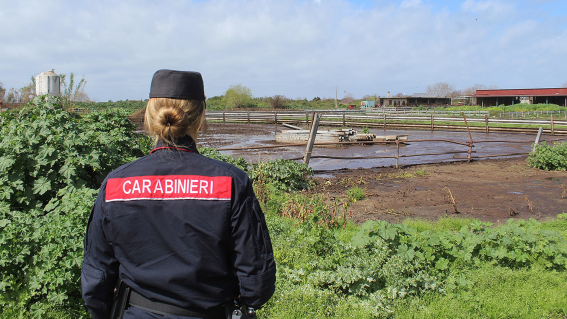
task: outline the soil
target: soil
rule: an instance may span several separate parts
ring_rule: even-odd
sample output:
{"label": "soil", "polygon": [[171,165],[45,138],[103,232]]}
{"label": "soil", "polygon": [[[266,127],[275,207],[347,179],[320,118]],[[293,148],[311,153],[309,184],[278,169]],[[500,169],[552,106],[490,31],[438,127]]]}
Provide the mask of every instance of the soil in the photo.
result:
{"label": "soil", "polygon": [[[394,167],[380,167],[365,169],[346,169],[316,172],[315,187],[306,193],[322,193],[328,198],[347,198],[347,191],[355,186],[365,190],[366,198],[353,203],[349,209],[352,220],[358,223],[362,223],[367,220],[386,220],[390,222],[398,222],[407,218],[419,218],[433,220],[446,216],[472,218],[495,223],[504,223],[508,218],[523,219],[533,218],[538,219],[552,218],[567,211],[567,171],[545,171],[529,167],[524,156],[515,158],[480,160],[471,162],[461,161],[403,166],[398,169]],[[266,133],[265,128],[253,125],[210,123],[208,129],[209,136],[200,140],[198,144],[216,147],[230,146],[231,142],[224,139],[215,139],[214,135],[221,132],[235,134],[261,135]]]}
{"label": "soil", "polygon": [[335,178],[315,178],[317,186],[309,192],[325,194],[330,197],[346,197],[347,191],[353,187],[359,187],[365,190],[366,199],[357,201],[350,206],[353,222],[362,223],[367,220],[386,220],[390,222],[398,222],[407,218],[418,218],[432,220],[447,216],[473,218],[494,223],[502,223],[511,218],[526,219],[530,218],[541,219],[551,218],[567,211],[567,171],[544,171],[527,166],[525,157],[520,158],[496,159],[469,162],[455,162],[409,166],[398,169],[391,167],[349,170],[341,170],[330,172]]}

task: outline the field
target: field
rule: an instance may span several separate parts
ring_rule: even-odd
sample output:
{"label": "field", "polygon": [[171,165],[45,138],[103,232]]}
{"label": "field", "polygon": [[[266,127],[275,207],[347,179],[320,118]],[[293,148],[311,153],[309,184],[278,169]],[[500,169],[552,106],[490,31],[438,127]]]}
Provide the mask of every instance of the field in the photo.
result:
{"label": "field", "polygon": [[[313,171],[304,165],[281,159],[253,164],[221,154],[213,148],[200,148],[201,154],[233,163],[249,173],[266,216],[278,269],[276,294],[257,314],[262,318],[567,318],[567,216],[564,212],[566,171],[544,171],[528,166],[523,158],[503,160],[409,166],[398,170],[391,168],[333,171],[334,177],[311,178]],[[0,318],[89,318],[81,300],[80,279],[84,233],[90,211],[101,182],[109,171],[148,153],[152,143],[147,137],[134,133],[135,127],[126,118],[127,112],[97,112],[76,118],[39,96],[18,115],[2,115],[0,153]],[[538,147],[537,155],[544,164],[557,164],[559,169],[565,169],[564,146],[558,146],[555,151]]]}

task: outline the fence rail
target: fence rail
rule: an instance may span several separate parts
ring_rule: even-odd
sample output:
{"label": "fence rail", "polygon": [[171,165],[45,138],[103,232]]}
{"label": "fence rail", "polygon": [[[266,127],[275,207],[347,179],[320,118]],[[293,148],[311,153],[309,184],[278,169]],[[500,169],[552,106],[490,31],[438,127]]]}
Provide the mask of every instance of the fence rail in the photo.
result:
{"label": "fence rail", "polygon": [[[310,159],[338,159],[353,160],[357,159],[361,160],[382,159],[395,159],[395,167],[400,168],[400,158],[421,157],[445,155],[453,155],[453,159],[470,161],[476,159],[499,157],[526,156],[531,152],[520,152],[496,154],[478,154],[473,149],[476,145],[484,143],[499,143],[526,144],[530,145],[535,142],[527,141],[488,140],[482,140],[474,141],[472,138],[466,143],[445,139],[425,139],[417,140],[377,142],[354,142],[324,143],[315,143],[316,146],[341,145],[388,143],[387,144],[396,144],[396,151],[395,155],[370,156],[337,156],[317,155],[312,149]],[[399,145],[409,143],[406,147],[411,147],[411,143],[420,143],[422,142],[436,142],[453,144],[463,146],[463,150],[429,153],[405,154],[401,154]],[[260,145],[256,146],[240,147],[234,147],[218,148],[217,151],[251,150],[256,149],[276,148],[299,147],[305,147],[308,143],[298,143],[296,144]],[[302,156],[300,157],[289,158],[289,160],[301,160],[305,158]],[[567,138],[552,140],[555,141],[565,141]],[[455,156],[463,153],[462,157]]]}
{"label": "fence rail", "polygon": [[[321,125],[330,126],[358,126],[389,129],[419,129],[440,130],[467,130],[465,121],[471,124],[470,130],[486,132],[503,132],[536,133],[539,127],[543,127],[544,133],[554,135],[567,135],[567,121],[553,116],[549,119],[524,119],[520,118],[510,119],[491,118],[485,113],[470,113],[474,115],[469,117],[467,112],[460,112],[461,117],[453,116],[437,116],[433,113],[420,115],[406,115],[382,113],[367,113],[360,111],[279,111],[252,111],[248,112],[230,111],[210,111],[206,113],[207,119],[213,121],[255,123],[274,123],[278,124],[291,123],[297,123],[310,124],[315,113],[321,114]],[[517,127],[510,127],[512,125]]]}

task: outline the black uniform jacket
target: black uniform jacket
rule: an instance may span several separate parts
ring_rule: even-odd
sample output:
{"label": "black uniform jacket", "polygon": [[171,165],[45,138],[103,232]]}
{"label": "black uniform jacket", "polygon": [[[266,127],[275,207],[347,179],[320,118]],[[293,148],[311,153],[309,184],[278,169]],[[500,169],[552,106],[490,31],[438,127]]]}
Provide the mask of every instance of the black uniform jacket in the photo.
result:
{"label": "black uniform jacket", "polygon": [[242,304],[258,307],[268,301],[275,289],[276,267],[265,219],[254,193],[251,182],[246,173],[230,164],[208,158],[199,154],[192,139],[187,136],[178,140],[175,148],[157,145],[150,154],[111,172],[103,183],[89,219],[85,241],[81,281],[83,298],[90,313],[96,318],[108,316],[112,303],[113,290],[118,276],[135,291],[149,299],[187,308],[207,309],[227,304],[240,295]]}

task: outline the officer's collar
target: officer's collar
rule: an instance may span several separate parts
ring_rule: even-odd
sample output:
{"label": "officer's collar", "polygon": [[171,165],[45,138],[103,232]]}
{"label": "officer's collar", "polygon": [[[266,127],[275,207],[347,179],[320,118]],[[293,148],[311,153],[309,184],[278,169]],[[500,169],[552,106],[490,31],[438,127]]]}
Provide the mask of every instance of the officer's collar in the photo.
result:
{"label": "officer's collar", "polygon": [[150,153],[154,153],[156,151],[164,149],[170,149],[191,152],[198,153],[195,142],[188,134],[182,137],[175,140],[174,143],[176,145],[170,145],[160,140],[156,144]]}

